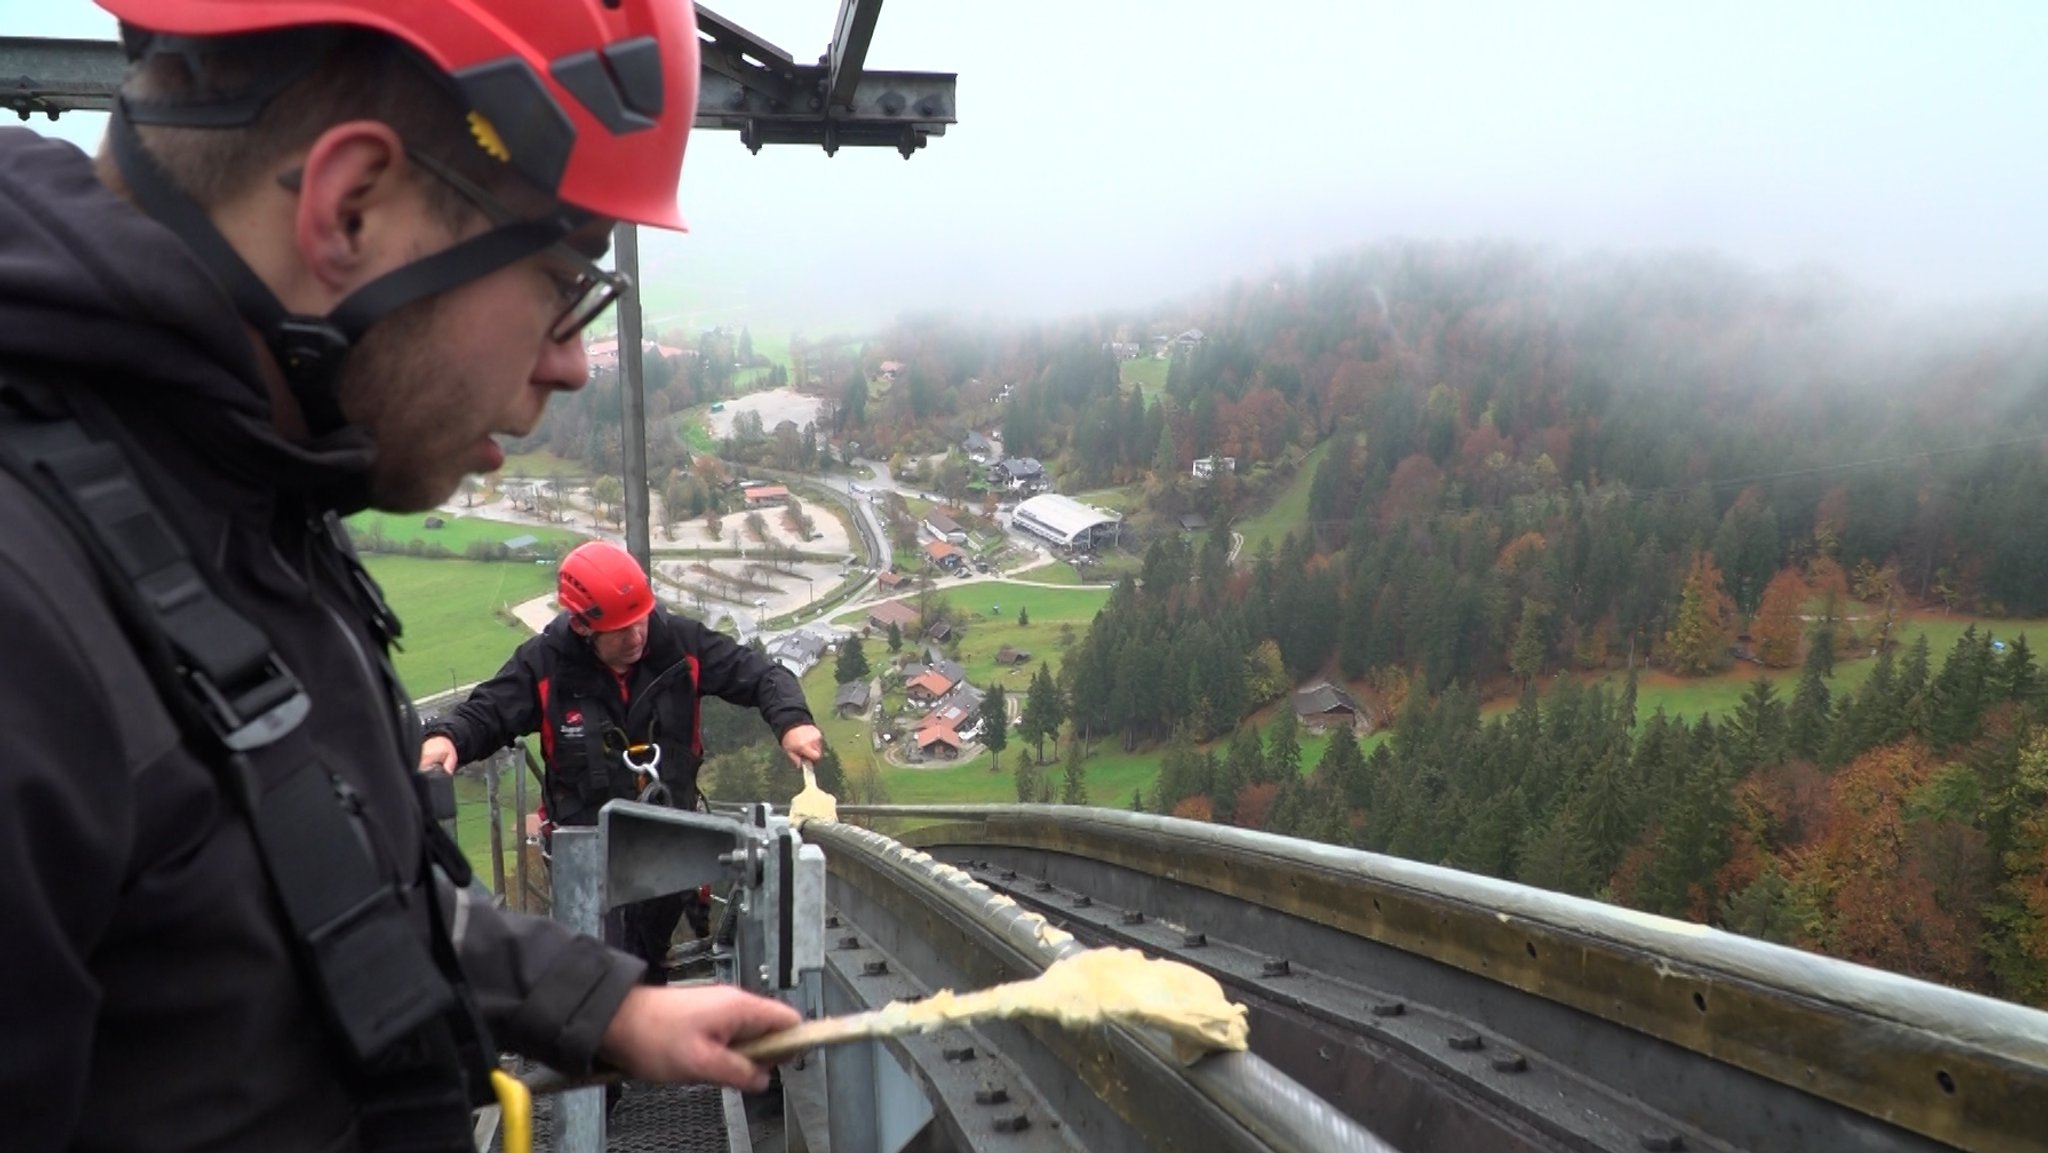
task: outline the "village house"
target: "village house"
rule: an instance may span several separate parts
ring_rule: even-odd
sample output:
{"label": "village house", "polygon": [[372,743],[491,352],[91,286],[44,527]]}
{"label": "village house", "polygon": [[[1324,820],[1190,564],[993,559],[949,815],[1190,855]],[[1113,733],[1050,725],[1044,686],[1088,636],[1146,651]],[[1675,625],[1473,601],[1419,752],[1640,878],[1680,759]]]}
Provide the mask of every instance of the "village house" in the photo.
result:
{"label": "village house", "polygon": [[885,601],[869,606],[867,620],[868,628],[877,633],[886,633],[892,624],[904,633],[914,633],[919,626],[920,617],[916,609],[899,601]]}
{"label": "village house", "polygon": [[840,686],[835,694],[834,710],[837,715],[843,719],[864,714],[869,707],[870,699],[870,686],[865,679],[850,682]]}
{"label": "village house", "polygon": [[1315,733],[1338,727],[1346,727],[1370,732],[1370,719],[1366,711],[1352,695],[1345,690],[1328,682],[1322,682],[1294,693],[1293,702],[1297,718],[1302,727]]}
{"label": "village house", "polygon": [[918,731],[915,742],[920,754],[928,758],[933,757],[950,760],[959,758],[962,746],[961,738],[952,730],[939,725]]}
{"label": "village house", "polygon": [[964,528],[948,514],[935,508],[926,517],[923,523],[924,530],[935,540],[944,541],[958,545],[964,545],[967,541],[968,535]]}

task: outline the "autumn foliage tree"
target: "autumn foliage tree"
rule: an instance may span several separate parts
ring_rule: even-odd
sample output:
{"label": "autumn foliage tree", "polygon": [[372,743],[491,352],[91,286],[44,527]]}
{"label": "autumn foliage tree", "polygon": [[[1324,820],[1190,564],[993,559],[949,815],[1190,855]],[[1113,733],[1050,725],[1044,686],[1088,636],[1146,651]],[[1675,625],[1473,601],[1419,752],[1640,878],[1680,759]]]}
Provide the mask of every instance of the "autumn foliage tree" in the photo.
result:
{"label": "autumn foliage tree", "polygon": [[1787,668],[1798,662],[1803,625],[1800,612],[1808,595],[1807,583],[1795,569],[1787,568],[1779,571],[1765,588],[1758,611],[1750,626],[1759,659],[1768,667]]}
{"label": "autumn foliage tree", "polygon": [[1666,639],[1666,647],[1673,670],[1685,675],[1707,675],[1726,667],[1733,633],[1734,606],[1724,589],[1723,578],[1710,553],[1700,552],[1693,559],[1684,585],[1677,617]]}

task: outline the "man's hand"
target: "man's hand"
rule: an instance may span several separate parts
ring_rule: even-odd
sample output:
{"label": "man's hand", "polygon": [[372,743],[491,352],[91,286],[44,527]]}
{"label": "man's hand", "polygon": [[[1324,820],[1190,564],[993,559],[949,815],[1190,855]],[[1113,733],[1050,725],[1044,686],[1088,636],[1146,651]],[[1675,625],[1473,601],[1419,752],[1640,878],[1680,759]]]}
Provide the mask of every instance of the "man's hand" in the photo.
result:
{"label": "man's hand", "polygon": [[422,745],[418,766],[420,771],[437,770],[451,776],[455,773],[459,765],[458,753],[451,739],[443,735],[434,735],[426,738]]}
{"label": "man's hand", "polygon": [[801,724],[788,730],[781,738],[781,746],[791,761],[799,766],[807,762],[815,764],[824,755],[824,743],[822,731],[814,724]]}
{"label": "man's hand", "polygon": [[769,1085],[769,1070],[731,1050],[731,1045],[798,1025],[801,1016],[789,1005],[727,985],[688,987],[636,986],[630,991],[605,1032],[599,1055],[634,1077],[649,1081],[714,1083],[752,1092],[763,1092]]}

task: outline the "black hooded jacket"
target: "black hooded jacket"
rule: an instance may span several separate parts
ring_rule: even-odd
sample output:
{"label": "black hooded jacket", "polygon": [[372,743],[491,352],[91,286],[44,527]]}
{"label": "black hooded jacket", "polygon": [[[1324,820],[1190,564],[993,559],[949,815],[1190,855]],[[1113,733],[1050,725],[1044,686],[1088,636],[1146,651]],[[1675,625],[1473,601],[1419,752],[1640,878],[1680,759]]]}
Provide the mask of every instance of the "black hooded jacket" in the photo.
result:
{"label": "black hooded jacket", "polygon": [[679,806],[692,805],[703,755],[699,710],[701,696],[717,696],[739,706],[757,708],[778,739],[792,727],[813,722],[797,679],[780,665],[699,622],[658,609],[651,615],[645,652],[628,676],[617,676],[597,660],[588,642],[571,631],[567,615],[558,616],[542,633],[522,643],[501,671],[427,731],[449,736],[464,762],[481,758],[522,735],[540,733],[547,769],[547,802],[551,818],[563,825],[591,825],[606,800],[633,795],[632,782],[617,752],[623,744],[653,743],[661,750],[658,771]]}
{"label": "black hooded jacket", "polygon": [[[0,1144],[18,1153],[52,1150],[353,1150],[356,1110],[333,1040],[297,971],[247,826],[179,733],[122,633],[80,545],[40,501],[2,471],[0,475],[0,1004]],[[64,390],[93,429],[121,442],[159,507],[216,577],[216,592],[262,629],[311,695],[310,740],[360,795],[394,885],[413,887],[423,827],[409,779],[419,746],[415,722],[379,671],[375,635],[318,525],[326,512],[360,508],[373,447],[352,431],[303,447],[276,434],[251,342],[230,303],[178,239],[103,188],[81,151],[22,129],[0,129],[0,377],[25,377]],[[471,984],[499,1043],[569,1069],[585,1067],[643,964],[547,921],[498,912],[443,887],[441,898]],[[425,903],[412,887],[415,924],[430,932]]]}

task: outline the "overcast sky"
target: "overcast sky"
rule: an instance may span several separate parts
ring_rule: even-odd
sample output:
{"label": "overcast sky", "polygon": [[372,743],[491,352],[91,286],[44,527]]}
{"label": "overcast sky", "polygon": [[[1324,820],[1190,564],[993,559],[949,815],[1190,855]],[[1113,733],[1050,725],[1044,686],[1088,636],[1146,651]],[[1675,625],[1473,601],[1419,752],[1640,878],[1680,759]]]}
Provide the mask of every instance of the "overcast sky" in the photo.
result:
{"label": "overcast sky", "polygon": [[[907,162],[890,150],[743,149],[735,134],[706,132],[693,139],[681,196],[693,233],[645,240],[653,299],[685,302],[698,321],[743,320],[760,330],[872,325],[914,308],[1032,319],[1143,304],[1362,242],[1394,237],[1532,240],[1562,252],[1714,249],[1767,272],[1821,263],[1863,286],[1910,301],[1961,303],[2016,296],[2048,300],[2048,82],[2039,63],[2048,40],[2048,3],[1434,3],[1300,0],[1002,4],[887,0],[869,58],[870,67],[958,72],[959,124]],[[836,0],[731,0],[717,9],[804,60],[827,48]],[[84,0],[0,0],[0,34],[112,36],[112,22]],[[85,144],[97,138],[95,116],[47,126]]]}

